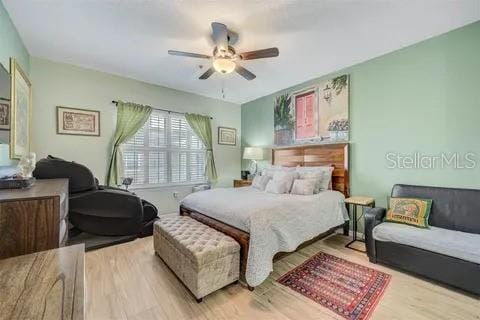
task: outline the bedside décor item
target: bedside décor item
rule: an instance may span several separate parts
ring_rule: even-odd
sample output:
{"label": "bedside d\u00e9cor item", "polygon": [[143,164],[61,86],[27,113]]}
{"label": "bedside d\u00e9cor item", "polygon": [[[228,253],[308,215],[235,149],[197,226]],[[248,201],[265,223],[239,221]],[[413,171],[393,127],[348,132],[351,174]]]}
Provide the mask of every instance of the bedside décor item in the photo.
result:
{"label": "bedside d\u00e9cor item", "polygon": [[[369,197],[357,196],[353,196],[346,199],[345,200],[346,205],[352,205],[352,213],[351,217],[352,227],[352,241],[346,244],[345,247],[357,251],[365,253],[367,251],[358,249],[351,246],[357,241],[364,242],[357,239],[358,220],[363,216],[363,207],[371,207],[371,208],[375,207],[375,202],[374,198]],[[360,217],[357,216],[357,207],[362,207],[362,213]]]}
{"label": "bedside d\u00e9cor item", "polygon": [[30,137],[31,115],[32,93],[30,81],[15,59],[11,57],[10,62],[11,84],[12,97],[11,98],[11,120],[10,125],[11,129],[10,140],[10,158],[15,159],[20,159],[21,156],[29,152],[30,148]]}
{"label": "bedside d\u00e9cor item", "polygon": [[18,167],[20,171],[20,175],[24,178],[32,178],[32,174],[35,168],[36,162],[36,154],[33,152],[31,152],[26,155],[22,156],[18,164]]}
{"label": "bedside d\u00e9cor item", "polygon": [[250,173],[248,170],[242,170],[241,173],[241,179],[246,180],[247,180]]}
{"label": "bedside d\u00e9cor item", "polygon": [[320,252],[299,266],[281,277],[277,281],[281,284],[308,298],[348,320],[365,320],[369,318],[378,303],[382,297],[391,279],[391,275],[323,252]]}
{"label": "bedside d\u00e9cor item", "polygon": [[198,302],[202,301],[203,297],[225,286],[238,281],[240,266],[240,245],[231,237],[187,216],[167,215],[154,224],[154,251],[170,268],[193,294]]}
{"label": "bedside d\u00e9cor item", "polygon": [[428,228],[428,220],[431,209],[432,203],[432,199],[400,198],[390,198],[389,204],[389,208],[387,212],[385,217],[385,221],[405,224],[410,225],[421,228]]}
{"label": "bedside d\u00e9cor item", "polygon": [[235,146],[236,144],[236,129],[234,128],[222,127],[218,127],[218,144],[223,145],[230,145]]}
{"label": "bedside d\u00e9cor item", "polygon": [[241,179],[235,179],[234,181],[233,179],[233,184],[234,188],[244,187],[249,186],[251,186],[253,180]]}
{"label": "bedside d\u00e9cor item", "polygon": [[6,100],[5,100],[0,97],[0,130],[10,130],[10,101]]}
{"label": "bedside d\u00e9cor item", "polygon": [[57,134],[75,135],[94,136],[100,136],[100,111],[93,110],[87,109],[71,108],[69,107],[57,106]]}
{"label": "bedside d\u00e9cor item", "polygon": [[249,171],[251,175],[255,175],[257,171],[257,160],[263,160],[264,158],[263,149],[258,147],[244,147],[243,159],[247,160],[251,160],[250,166],[249,167]]}

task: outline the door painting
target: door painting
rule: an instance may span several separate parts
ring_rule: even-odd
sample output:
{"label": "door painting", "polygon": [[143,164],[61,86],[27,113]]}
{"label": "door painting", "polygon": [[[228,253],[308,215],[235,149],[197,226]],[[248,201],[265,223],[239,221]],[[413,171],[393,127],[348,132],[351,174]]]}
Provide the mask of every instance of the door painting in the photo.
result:
{"label": "door painting", "polygon": [[345,74],[330,79],[320,81],[308,89],[296,93],[292,92],[288,92],[276,97],[274,101],[274,137],[275,145],[280,146],[310,143],[331,143],[348,141],[349,137],[349,76]]}
{"label": "door painting", "polygon": [[316,136],[315,118],[315,105],[314,101],[315,97],[315,93],[310,91],[309,93],[301,95],[295,97],[295,116],[296,130],[295,135],[296,139],[303,139],[312,138]]}

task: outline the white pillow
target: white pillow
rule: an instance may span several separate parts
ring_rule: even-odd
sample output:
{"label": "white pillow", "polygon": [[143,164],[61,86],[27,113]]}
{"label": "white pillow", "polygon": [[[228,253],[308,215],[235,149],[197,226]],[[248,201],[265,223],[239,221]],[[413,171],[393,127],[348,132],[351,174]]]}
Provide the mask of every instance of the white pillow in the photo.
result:
{"label": "white pillow", "polygon": [[288,180],[277,180],[271,179],[267,184],[265,191],[269,193],[280,194],[285,194],[290,192],[291,184]]}
{"label": "white pillow", "polygon": [[276,172],[295,172],[295,168],[293,167],[286,167],[274,165],[272,165],[267,168],[266,168],[262,171],[262,175],[266,175],[271,177],[272,179]]}
{"label": "white pillow", "polygon": [[305,180],[312,180],[315,182],[314,185],[314,194],[316,194],[320,192],[322,187],[322,183],[324,176],[324,172],[320,171],[308,171],[302,173],[298,175],[300,179]]}
{"label": "white pillow", "polygon": [[252,183],[252,187],[257,189],[260,190],[264,191],[268,182],[272,179],[268,176],[264,176],[256,175],[253,180]]}
{"label": "white pillow", "polygon": [[288,192],[286,193],[289,193],[293,184],[293,182],[298,176],[298,174],[294,171],[279,171],[275,173],[273,177],[273,180],[278,181],[285,182],[285,183],[288,187]]}
{"label": "white pillow", "polygon": [[[331,189],[331,183],[332,173],[335,167],[329,166],[318,166],[316,167],[297,167],[296,170],[299,175],[300,179],[318,179],[316,187],[314,192],[316,193],[327,190]],[[321,179],[320,177],[321,174]]]}
{"label": "white pillow", "polygon": [[313,179],[295,179],[293,185],[291,192],[292,194],[305,195],[313,195],[317,180]]}

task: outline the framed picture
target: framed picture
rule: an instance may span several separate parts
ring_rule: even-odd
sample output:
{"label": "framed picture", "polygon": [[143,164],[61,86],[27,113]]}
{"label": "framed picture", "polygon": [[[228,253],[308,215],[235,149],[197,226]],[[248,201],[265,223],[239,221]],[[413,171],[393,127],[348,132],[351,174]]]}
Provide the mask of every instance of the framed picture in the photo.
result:
{"label": "framed picture", "polygon": [[223,145],[230,145],[235,146],[236,144],[236,129],[234,128],[222,127],[218,127],[218,144]]}
{"label": "framed picture", "polygon": [[60,106],[57,106],[57,134],[75,135],[92,136],[100,136],[100,111],[86,109],[72,108]]}
{"label": "framed picture", "polygon": [[30,81],[15,59],[11,57],[10,62],[11,84],[11,120],[10,124],[11,128],[10,141],[10,158],[15,159],[19,159],[30,151],[30,136],[31,118],[32,96],[32,90]]}
{"label": "framed picture", "polygon": [[10,130],[10,102],[6,100],[4,100],[0,98],[0,130]]}

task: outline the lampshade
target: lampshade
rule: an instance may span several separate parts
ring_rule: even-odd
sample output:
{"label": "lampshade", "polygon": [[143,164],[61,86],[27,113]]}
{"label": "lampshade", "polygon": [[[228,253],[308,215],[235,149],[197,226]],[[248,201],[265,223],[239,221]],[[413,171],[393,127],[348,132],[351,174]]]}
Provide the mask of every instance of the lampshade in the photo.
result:
{"label": "lampshade", "polygon": [[262,160],[263,158],[263,149],[258,147],[245,147],[243,157],[243,159],[252,160]]}
{"label": "lampshade", "polygon": [[225,74],[230,73],[234,71],[236,66],[235,62],[228,58],[216,58],[213,63],[213,66],[215,70],[221,73]]}

